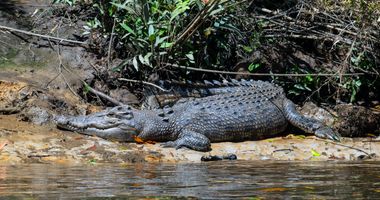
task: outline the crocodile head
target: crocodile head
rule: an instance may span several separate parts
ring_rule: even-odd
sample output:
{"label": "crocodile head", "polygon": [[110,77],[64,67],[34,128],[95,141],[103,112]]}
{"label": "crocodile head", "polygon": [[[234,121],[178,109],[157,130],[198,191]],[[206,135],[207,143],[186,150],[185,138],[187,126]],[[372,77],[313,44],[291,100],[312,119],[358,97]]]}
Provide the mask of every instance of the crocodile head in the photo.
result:
{"label": "crocodile head", "polygon": [[58,116],[54,117],[55,122],[59,128],[72,131],[77,132],[88,135],[93,135],[107,139],[130,142],[134,140],[133,136],[137,134],[135,128],[131,124],[131,120],[133,117],[133,109],[129,106],[119,106],[100,112],[84,116]]}

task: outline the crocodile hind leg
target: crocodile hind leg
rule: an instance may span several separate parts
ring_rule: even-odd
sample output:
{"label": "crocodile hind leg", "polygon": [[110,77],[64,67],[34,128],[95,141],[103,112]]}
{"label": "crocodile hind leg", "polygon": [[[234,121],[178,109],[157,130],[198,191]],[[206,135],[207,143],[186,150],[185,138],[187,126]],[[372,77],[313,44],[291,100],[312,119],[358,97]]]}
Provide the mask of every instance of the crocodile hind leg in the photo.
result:
{"label": "crocodile hind leg", "polygon": [[317,137],[324,138],[336,141],[340,141],[340,135],[336,133],[330,128],[326,126],[317,120],[310,118],[305,117],[298,113],[296,110],[295,104],[289,100],[285,98],[283,102],[284,114],[288,121],[293,125],[308,133],[311,133],[316,135]]}
{"label": "crocodile hind leg", "polygon": [[185,147],[198,151],[202,151],[206,152],[211,150],[211,146],[210,141],[207,137],[199,133],[189,130],[183,130],[179,135],[178,140],[166,142],[161,145],[164,147],[174,147],[177,149],[181,149],[179,148]]}

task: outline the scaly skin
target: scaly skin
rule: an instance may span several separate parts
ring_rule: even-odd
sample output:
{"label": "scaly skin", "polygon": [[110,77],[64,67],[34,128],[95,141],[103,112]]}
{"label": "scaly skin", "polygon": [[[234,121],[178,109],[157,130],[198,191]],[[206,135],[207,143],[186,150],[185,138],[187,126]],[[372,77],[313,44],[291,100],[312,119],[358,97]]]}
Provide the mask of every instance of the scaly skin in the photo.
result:
{"label": "scaly skin", "polygon": [[75,117],[68,117],[62,116],[56,118],[57,126],[63,128],[85,134],[94,135],[108,139],[117,139],[121,141],[132,141],[132,134],[145,140],[164,142],[162,146],[180,148],[185,147],[199,151],[207,151],[211,150],[210,142],[234,141],[255,140],[272,137],[285,130],[289,122],[293,125],[307,132],[312,133],[319,137],[340,141],[340,136],[318,121],[314,119],[304,117],[297,112],[293,103],[284,96],[282,88],[267,82],[256,81],[235,82],[231,86],[218,89],[215,95],[199,98],[187,98],[176,103],[171,107],[161,109],[143,110],[137,110],[127,106],[118,106],[92,115]]}

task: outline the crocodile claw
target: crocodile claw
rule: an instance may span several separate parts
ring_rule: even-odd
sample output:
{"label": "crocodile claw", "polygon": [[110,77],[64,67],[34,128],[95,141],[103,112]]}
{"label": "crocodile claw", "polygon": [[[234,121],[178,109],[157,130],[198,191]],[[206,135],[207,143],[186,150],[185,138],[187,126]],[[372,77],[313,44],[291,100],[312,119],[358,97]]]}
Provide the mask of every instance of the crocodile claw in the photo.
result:
{"label": "crocodile claw", "polygon": [[177,144],[175,141],[169,141],[167,142],[161,143],[160,146],[164,148],[175,148],[177,150],[182,148],[185,147],[185,146]]}
{"label": "crocodile claw", "polygon": [[176,147],[176,143],[173,141],[170,141],[166,142],[160,143],[160,146],[166,148],[172,148]]}
{"label": "crocodile claw", "polygon": [[341,137],[340,134],[334,132],[331,128],[327,127],[323,127],[321,128],[317,130],[316,129],[315,135],[320,138],[329,139],[334,141],[339,142],[341,141]]}

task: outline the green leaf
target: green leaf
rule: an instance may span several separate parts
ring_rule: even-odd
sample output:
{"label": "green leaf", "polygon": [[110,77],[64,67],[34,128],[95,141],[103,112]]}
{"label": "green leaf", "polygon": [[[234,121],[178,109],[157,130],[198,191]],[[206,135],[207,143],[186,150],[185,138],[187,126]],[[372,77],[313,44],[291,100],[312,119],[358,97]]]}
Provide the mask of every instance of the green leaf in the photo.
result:
{"label": "green leaf", "polygon": [[140,63],[145,64],[145,62],[144,58],[141,54],[138,56]]}
{"label": "green leaf", "polygon": [[144,3],[142,8],[144,20],[146,22],[148,22],[150,17],[149,7],[149,3]]}
{"label": "green leaf", "polygon": [[152,53],[148,52],[150,53],[147,53],[144,57],[144,61],[146,64],[147,65],[151,67],[152,67],[152,66],[149,59],[151,57]]}
{"label": "green leaf", "polygon": [[288,91],[288,94],[298,95],[301,93],[295,90],[292,90],[292,89]]}
{"label": "green leaf", "polygon": [[322,155],[316,151],[312,149],[311,152],[314,157],[318,157]]}
{"label": "green leaf", "polygon": [[134,57],[132,62],[134,67],[136,70],[137,71],[139,71],[138,61],[137,61],[136,57]]}
{"label": "green leaf", "polygon": [[187,54],[186,53],[186,57],[189,59],[190,63],[194,63],[194,57],[192,52],[191,52]]}
{"label": "green leaf", "polygon": [[251,47],[247,46],[243,46],[243,50],[248,53],[251,53],[253,50]]}
{"label": "green leaf", "polygon": [[151,37],[149,36],[154,35],[154,28],[152,24],[150,24],[148,28],[148,36]]}
{"label": "green leaf", "polygon": [[95,159],[90,159],[89,162],[91,164],[96,164],[97,162],[97,160]]}
{"label": "green leaf", "polygon": [[223,11],[225,9],[221,6],[218,7],[220,8],[213,10],[210,14],[210,16],[212,16],[217,14]]}
{"label": "green leaf", "polygon": [[296,138],[301,139],[305,139],[307,137],[304,135],[297,135]]}
{"label": "green leaf", "polygon": [[312,82],[313,81],[313,77],[309,75],[305,76],[305,78],[308,82]]}
{"label": "green leaf", "polygon": [[151,42],[155,41],[156,36],[153,34],[149,36],[149,41]]}
{"label": "green leaf", "polygon": [[261,63],[257,63],[255,64],[251,63],[248,67],[248,70],[251,72],[258,69],[258,67],[259,69],[261,65],[259,64]]}
{"label": "green leaf", "polygon": [[84,94],[87,94],[90,90],[90,86],[85,82],[83,82],[84,86],[83,90]]}
{"label": "green leaf", "polygon": [[133,28],[130,28],[127,24],[123,23],[120,23],[121,27],[130,33],[136,36],[136,33],[131,29]]}
{"label": "green leaf", "polygon": [[304,84],[304,88],[308,91],[312,91],[313,90],[306,85],[308,84]]}
{"label": "green leaf", "polygon": [[161,44],[160,47],[161,48],[169,48],[174,44],[171,42],[165,42]]}
{"label": "green leaf", "polygon": [[135,13],[135,10],[131,7],[133,6],[127,6],[128,3],[133,3],[134,0],[127,0],[122,4],[111,2],[111,4],[115,6],[119,9],[125,10],[129,13]]}
{"label": "green leaf", "polygon": [[357,80],[353,83],[355,83],[355,86],[359,88],[362,84],[360,80]]}
{"label": "green leaf", "polygon": [[167,39],[168,39],[168,36],[162,37],[161,39],[158,35],[156,38],[156,40],[154,46],[157,47],[158,46]]}
{"label": "green leaf", "polygon": [[189,6],[191,2],[188,0],[185,1],[178,1],[178,4],[177,2],[175,10],[171,13],[170,22],[171,22],[179,15],[183,13],[187,10],[191,8]]}
{"label": "green leaf", "polygon": [[295,88],[303,91],[306,90],[304,86],[300,84],[295,84],[294,87]]}

